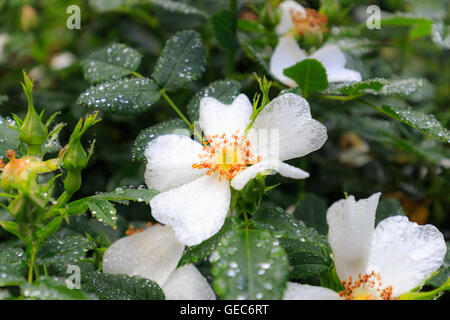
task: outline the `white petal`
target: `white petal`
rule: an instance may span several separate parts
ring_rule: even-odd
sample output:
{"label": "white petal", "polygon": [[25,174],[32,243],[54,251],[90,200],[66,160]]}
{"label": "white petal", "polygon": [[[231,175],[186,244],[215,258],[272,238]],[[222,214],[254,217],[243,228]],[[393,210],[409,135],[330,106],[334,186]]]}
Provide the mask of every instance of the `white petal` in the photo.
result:
{"label": "white petal", "polygon": [[159,191],[165,191],[189,182],[205,174],[204,170],[195,169],[191,168],[193,163],[199,162],[199,154],[204,151],[202,145],[198,143],[186,136],[171,134],[158,137],[149,143],[146,149],[145,154],[147,159],[147,163],[145,175],[145,180],[149,189],[155,189]]}
{"label": "white petal", "polygon": [[142,232],[126,237],[120,239],[113,243],[106,251],[103,257],[103,272],[111,274],[125,274],[131,276],[138,275],[147,278],[156,282],[161,286],[164,284],[170,275],[175,269],[183,253],[184,245],[177,241],[173,231],[169,226],[164,226],[156,225]]}
{"label": "white petal", "polygon": [[222,103],[216,99],[211,97],[202,98],[200,102],[200,115],[199,119],[200,125],[205,135],[209,136],[217,134],[221,135],[224,133],[228,135],[234,134],[238,130],[243,133],[250,121],[250,117],[252,113],[252,105],[246,95],[242,94],[236,97],[232,104],[228,105]]}
{"label": "white petal", "polygon": [[407,217],[403,216],[394,216],[381,221],[376,228],[373,239],[372,250],[369,261],[369,270],[373,269],[380,272],[384,286],[392,285],[394,298],[409,291],[423,282],[431,276],[442,264],[447,250],[444,238],[442,234],[437,228],[432,225],[419,226],[418,224],[409,221]]}
{"label": "white petal", "polygon": [[271,57],[270,64],[270,71],[273,76],[281,82],[287,86],[292,87],[297,87],[297,83],[290,78],[284,75],[284,69],[288,68],[292,66],[305,59],[306,55],[302,49],[299,46],[297,42],[293,36],[288,35],[283,37],[279,38],[279,41]]}
{"label": "white petal", "polygon": [[231,184],[234,189],[239,190],[243,189],[248,182],[252,179],[255,178],[258,173],[268,170],[270,171],[269,174],[274,170],[278,172],[283,176],[290,178],[297,179],[303,179],[309,177],[309,173],[302,170],[277,160],[266,160],[268,161],[263,161],[249,167],[232,179]]}
{"label": "white petal", "polygon": [[303,98],[295,94],[287,93],[272,100],[259,114],[256,118],[248,136],[255,154],[262,156],[263,160],[270,158],[283,161],[303,156],[322,147],[327,138],[327,134],[326,127],[318,121],[312,119],[308,102]]}
{"label": "white petal", "polygon": [[326,69],[327,73],[328,82],[338,82],[357,81],[361,81],[362,79],[361,74],[357,71],[345,68],[340,68],[338,69]]}
{"label": "white petal", "polygon": [[294,26],[291,14],[306,15],[305,8],[295,1],[289,0],[287,1],[283,1],[278,7],[278,11],[280,15],[280,22],[276,27],[276,31],[278,35],[283,35],[287,33]]}
{"label": "white petal", "polygon": [[330,289],[317,286],[304,285],[302,284],[292,282],[288,282],[287,287],[284,293],[283,300],[341,300],[338,294],[334,291]]}
{"label": "white petal", "polygon": [[361,74],[357,71],[345,68],[346,58],[344,54],[338,46],[329,44],[323,46],[318,50],[313,53],[310,57],[318,60],[322,63],[326,70],[327,74],[328,82],[355,81],[361,81]]}
{"label": "white petal", "polygon": [[346,58],[344,54],[339,47],[335,45],[328,44],[323,46],[312,54],[311,54],[310,58],[316,59],[320,61],[326,69],[333,68],[343,68],[346,63]]}
{"label": "white petal", "polygon": [[376,210],[381,193],[376,193],[367,199],[356,201],[353,196],[349,196],[348,199],[337,201],[327,210],[327,222],[329,226],[328,238],[332,251],[337,273],[341,281],[347,281],[350,275],[353,279],[357,279],[359,274],[365,274],[367,270],[368,261],[371,248]]}
{"label": "white petal", "polygon": [[150,202],[153,217],[161,223],[170,225],[173,229],[178,240],[183,243],[189,246],[196,245],[209,238],[219,231],[223,224],[229,209],[230,199],[231,194],[229,184],[226,180],[219,181],[217,176],[206,176],[206,175],[189,183],[162,193],[155,196]]}
{"label": "white petal", "polygon": [[173,272],[162,288],[165,294],[166,300],[215,300],[216,298],[213,290],[207,281],[194,265],[190,264],[179,268]]}

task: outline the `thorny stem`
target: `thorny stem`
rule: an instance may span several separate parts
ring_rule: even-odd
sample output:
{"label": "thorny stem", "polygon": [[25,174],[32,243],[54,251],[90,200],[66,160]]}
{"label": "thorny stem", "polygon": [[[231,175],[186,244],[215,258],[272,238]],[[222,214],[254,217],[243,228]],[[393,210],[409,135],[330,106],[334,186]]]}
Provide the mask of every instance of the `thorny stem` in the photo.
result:
{"label": "thorny stem", "polygon": [[33,280],[33,274],[37,250],[38,249],[36,243],[33,243],[32,245],[31,258],[28,271],[28,282],[31,284]]}
{"label": "thorny stem", "polygon": [[[199,140],[199,141],[203,141],[203,139],[201,135],[195,128],[194,124],[190,122],[187,118],[180,110],[170,98],[167,94],[165,89],[163,88],[159,90],[161,91],[160,92],[163,97],[172,108],[185,123],[187,123],[190,129],[193,130],[194,134]],[[134,71],[131,74],[135,76],[140,78],[144,78],[144,76]]]}
{"label": "thorny stem", "polygon": [[188,124],[188,126],[192,128],[193,124],[188,120],[174,103],[166,93],[165,89],[161,89],[160,92],[164,98],[168,103],[174,110],[179,116],[180,118]]}
{"label": "thorny stem", "polygon": [[134,71],[131,73],[131,74],[135,76],[140,78],[144,78],[144,76]]}
{"label": "thorny stem", "polygon": [[160,92],[161,94],[168,103],[172,108],[184,122],[186,122],[191,130],[193,130],[195,136],[201,141],[202,141],[202,137],[200,133],[196,130],[194,124],[189,121],[180,110],[174,103],[167,94],[165,90],[166,89],[161,89]]}
{"label": "thorny stem", "polygon": [[347,101],[354,100],[360,97],[365,95],[365,93],[361,93],[363,94],[360,94],[352,96],[341,96],[325,95],[321,95],[318,97],[325,99],[330,100]]}

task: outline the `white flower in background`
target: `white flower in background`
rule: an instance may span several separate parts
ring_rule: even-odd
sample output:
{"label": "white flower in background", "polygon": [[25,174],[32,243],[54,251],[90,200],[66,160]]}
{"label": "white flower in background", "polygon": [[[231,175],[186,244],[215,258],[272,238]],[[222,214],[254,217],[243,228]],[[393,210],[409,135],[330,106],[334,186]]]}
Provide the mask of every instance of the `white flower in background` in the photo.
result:
{"label": "white flower in background", "polygon": [[372,156],[370,154],[370,148],[368,144],[363,140],[359,136],[352,132],[345,132],[339,139],[339,148],[340,146],[339,161],[342,163],[352,166],[357,167],[361,167],[365,165],[372,160]]}
{"label": "white flower in background", "polygon": [[[161,136],[150,142],[146,149],[147,166],[145,174],[145,180],[148,188],[160,191],[150,202],[153,217],[161,223],[171,225],[179,241],[189,246],[198,244],[212,236],[220,230],[229,211],[231,193],[230,184],[235,189],[240,190],[259,173],[274,170],[287,177],[298,179],[308,178],[309,173],[287,164],[283,161],[303,156],[320,148],[327,139],[326,127],[311,117],[309,105],[306,100],[296,94],[285,94],[271,101],[257,116],[248,135],[244,135],[252,113],[252,105],[247,97],[241,93],[230,105],[226,105],[213,98],[208,97],[201,100],[199,122],[208,142],[203,145],[185,136],[171,134]],[[276,139],[264,139],[263,135],[268,132],[277,134]]]}
{"label": "white flower in background", "polygon": [[167,300],[215,300],[215,295],[211,287],[195,266],[191,264],[176,268],[184,250],[184,245],[178,242],[175,237],[172,229],[168,226],[155,225],[142,232],[120,239],[112,244],[105,253],[103,259],[103,272],[111,274],[125,274],[129,276],[133,276],[137,275],[155,281],[163,290]]}
{"label": "white flower in background", "polygon": [[6,59],[5,48],[7,44],[9,41],[9,37],[6,33],[2,33],[1,35],[0,33],[0,62],[4,62]]}
{"label": "white flower in background", "polygon": [[330,289],[293,283],[289,283],[284,295],[284,299],[299,300],[344,299],[367,300],[383,299],[387,300],[395,298],[411,290],[421,284],[433,274],[443,263],[446,252],[446,245],[442,233],[435,227],[431,225],[421,226],[408,220],[406,216],[394,216],[383,220],[374,228],[376,208],[381,194],[377,193],[366,199],[356,201],[352,195],[348,199],[338,201],[329,208],[327,214],[327,222],[329,226],[329,240],[337,273],[345,289],[338,294]]}
{"label": "white flower in background", "polygon": [[301,49],[296,40],[294,34],[298,32],[298,23],[303,18],[307,18],[308,11],[295,1],[284,1],[279,5],[280,21],[276,28],[276,32],[280,35],[279,41],[272,55],[270,62],[270,71],[274,77],[287,86],[292,87],[297,87],[296,82],[283,74],[283,70],[292,66],[305,59],[310,58],[316,59],[322,63],[327,73],[328,82],[361,81],[361,74],[357,71],[345,68],[346,58],[344,54],[337,45],[330,44],[326,44],[310,55],[308,56],[303,49]]}
{"label": "white flower in background", "polygon": [[76,60],[76,58],[72,53],[68,52],[63,52],[53,57],[50,62],[50,66],[52,70],[58,71],[66,68],[72,65]]}

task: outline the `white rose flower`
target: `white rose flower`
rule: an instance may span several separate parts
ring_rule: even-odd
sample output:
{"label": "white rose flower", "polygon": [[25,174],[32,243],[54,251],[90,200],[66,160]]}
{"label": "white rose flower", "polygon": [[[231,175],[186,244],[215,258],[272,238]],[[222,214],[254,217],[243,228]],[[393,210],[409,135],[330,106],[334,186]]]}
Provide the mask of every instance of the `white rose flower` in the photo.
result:
{"label": "white rose flower", "polygon": [[[296,94],[285,94],[273,100],[258,114],[248,134],[245,134],[252,112],[252,105],[247,97],[241,93],[230,105],[226,105],[213,98],[203,98],[200,103],[200,126],[206,136],[207,144],[203,145],[187,137],[173,134],[160,136],[149,143],[146,149],[147,166],[145,176],[147,187],[161,192],[150,201],[153,217],[161,223],[171,225],[179,241],[189,246],[198,244],[212,236],[220,230],[229,211],[231,193],[230,185],[235,189],[240,190],[259,173],[274,170],[287,177],[298,179],[308,178],[309,173],[287,164],[283,161],[303,156],[320,148],[327,139],[326,127],[311,117],[309,105],[306,100]],[[277,139],[262,139],[260,133],[269,132],[278,134]]]}
{"label": "white rose flower", "polygon": [[329,289],[289,282],[283,299],[296,300],[346,299],[365,300],[388,300],[396,298],[421,284],[431,276],[443,263],[446,252],[446,245],[442,233],[435,227],[431,225],[421,226],[408,220],[406,216],[394,216],[383,220],[374,228],[376,208],[381,194],[377,193],[366,199],[356,201],[352,195],[347,199],[338,201],[329,208],[327,214],[327,220],[329,227],[329,240],[337,273],[345,289],[339,294]]}
{"label": "white rose flower", "polygon": [[292,66],[308,58],[312,58],[321,62],[325,69],[327,74],[328,82],[361,81],[361,74],[357,71],[345,68],[346,62],[346,58],[344,54],[337,45],[330,44],[326,44],[310,55],[309,56],[301,49],[292,33],[295,23],[293,17],[306,16],[306,11],[301,5],[294,1],[285,1],[279,5],[280,18],[280,22],[277,26],[276,31],[280,36],[279,41],[272,55],[270,62],[270,72],[274,77],[287,86],[292,87],[297,87],[297,83],[293,80],[284,75],[283,70]]}
{"label": "white rose flower", "polygon": [[176,268],[184,250],[184,245],[178,242],[175,237],[172,229],[168,226],[155,225],[144,231],[127,237],[122,238],[112,244],[105,253],[103,259],[103,272],[111,274],[125,274],[131,276],[137,275],[155,281],[163,290],[167,300],[215,300],[215,295],[211,287],[195,266],[191,264]]}

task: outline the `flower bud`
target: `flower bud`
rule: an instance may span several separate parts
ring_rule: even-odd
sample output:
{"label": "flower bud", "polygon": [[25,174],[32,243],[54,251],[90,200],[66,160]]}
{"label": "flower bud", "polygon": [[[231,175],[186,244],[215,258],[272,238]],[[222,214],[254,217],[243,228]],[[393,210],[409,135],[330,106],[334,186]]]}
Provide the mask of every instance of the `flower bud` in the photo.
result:
{"label": "flower bud", "polygon": [[63,168],[69,171],[78,171],[84,169],[87,165],[89,159],[88,155],[81,144],[80,140],[76,140],[71,144],[69,143],[61,152],[63,153],[62,158],[62,168]]}
{"label": "flower bud", "polygon": [[28,103],[28,109],[25,117],[22,122],[18,123],[19,127],[19,137],[21,141],[27,144],[28,148],[27,153],[31,155],[39,155],[41,151],[41,146],[46,142],[48,134],[48,130],[46,126],[42,121],[43,112],[39,115],[36,111],[34,107],[32,95],[33,84],[30,78],[29,78],[24,71],[24,83],[22,83],[23,88],[27,97]]}
{"label": "flower bud", "polygon": [[268,0],[270,1],[266,1],[266,3],[261,11],[260,18],[261,23],[267,28],[269,29],[273,29],[279,22],[280,18],[274,5],[272,0]]}
{"label": "flower bud", "polygon": [[92,126],[99,121],[97,114],[87,116],[84,122],[81,118],[71,135],[69,142],[60,152],[59,157],[61,160],[61,167],[67,170],[67,175],[64,181],[64,186],[66,193],[69,197],[77,191],[81,186],[81,170],[85,168],[87,165],[93,150],[93,143],[88,153],[87,154],[80,142],[82,136],[88,128]]}

